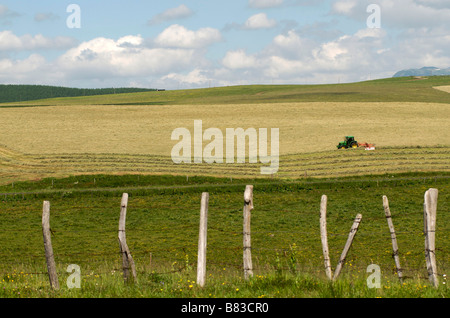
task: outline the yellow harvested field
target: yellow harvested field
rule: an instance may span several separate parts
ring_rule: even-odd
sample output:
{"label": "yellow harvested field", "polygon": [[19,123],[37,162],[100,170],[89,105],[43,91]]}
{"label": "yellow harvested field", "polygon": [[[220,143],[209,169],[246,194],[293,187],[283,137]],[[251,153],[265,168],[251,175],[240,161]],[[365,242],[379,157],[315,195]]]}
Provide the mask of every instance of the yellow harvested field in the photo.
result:
{"label": "yellow harvested field", "polygon": [[450,93],[450,86],[437,86],[439,87],[434,87],[434,88],[445,92]]}
{"label": "yellow harvested field", "polygon": [[[178,142],[171,140],[171,134],[174,129],[181,127],[188,128],[193,136],[193,120],[203,120],[203,130],[213,127],[221,129],[224,135],[227,128],[280,128],[280,155],[324,151],[336,149],[336,144],[346,135],[354,135],[359,142],[375,143],[377,147],[389,147],[450,145],[449,118],[448,104],[436,103],[327,103],[293,103],[195,106],[191,105],[151,106],[85,106],[12,107],[0,109],[0,144],[12,150],[27,154],[140,154],[164,156],[170,156],[172,147]],[[204,141],[203,147],[209,142]]]}

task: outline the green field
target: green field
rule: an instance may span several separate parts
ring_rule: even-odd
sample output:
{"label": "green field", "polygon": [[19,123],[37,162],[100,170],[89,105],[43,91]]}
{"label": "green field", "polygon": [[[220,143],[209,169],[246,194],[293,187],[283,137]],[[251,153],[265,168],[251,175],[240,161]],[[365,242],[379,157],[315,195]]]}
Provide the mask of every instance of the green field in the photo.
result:
{"label": "green field", "polygon": [[[360,212],[364,217],[344,267],[341,281],[343,290],[334,296],[339,297],[430,297],[448,297],[450,292],[442,275],[448,273],[450,253],[448,203],[448,175],[444,177],[433,174],[388,176],[349,180],[335,179],[327,181],[275,182],[268,180],[200,178],[138,176],[134,175],[113,177],[105,175],[76,177],[16,183],[14,193],[9,186],[4,185],[0,212],[2,229],[0,239],[9,243],[2,246],[0,263],[3,280],[0,292],[4,297],[125,297],[142,295],[150,297],[277,297],[332,297],[331,291],[325,277],[319,230],[319,206],[322,193],[328,196],[328,225],[330,254],[334,270],[355,216]],[[439,289],[431,288],[427,279],[423,243],[423,193],[432,186],[439,189],[436,251],[440,283]],[[136,263],[138,275],[138,285],[124,290],[121,271],[121,263],[117,240],[117,228],[122,192],[129,193],[127,220],[127,241]],[[252,213],[252,252],[255,278],[250,284],[242,278],[242,224],[243,190],[246,184],[254,184],[254,209]],[[200,197],[203,190],[210,193],[208,220],[207,287],[203,289],[195,285]],[[61,292],[52,292],[49,286],[42,243],[41,216],[43,199],[51,201],[51,217],[52,239],[61,287]],[[382,195],[388,196],[399,243],[399,253],[405,279],[402,286],[396,277],[390,237],[382,205]],[[70,263],[81,267],[84,290],[69,290],[64,284],[69,274],[65,270]],[[382,271],[382,289],[372,290],[365,287],[366,269],[369,264],[378,264]],[[347,280],[358,280],[362,290],[352,292],[346,285]],[[285,282],[278,286],[277,281]]]}
{"label": "green field", "polygon": [[435,76],[427,78],[406,77],[402,78],[392,78],[345,84],[307,85],[262,85],[240,86],[220,87],[204,89],[181,90],[95,96],[68,98],[56,98],[14,103],[4,103],[0,106],[33,106],[40,105],[44,106],[65,105],[148,105],[152,106],[165,105],[187,105],[241,104],[264,103],[315,102],[404,102],[449,103],[448,93],[436,90],[435,87],[450,85],[450,76]]}
{"label": "green field", "polygon": [[[449,216],[450,137],[448,133],[450,94],[434,87],[450,86],[450,76],[424,78],[399,78],[338,85],[241,86],[204,89],[47,99],[15,103],[0,103],[0,239],[5,242],[0,249],[0,297],[285,297],[385,297],[389,298],[450,297],[446,279],[450,263]],[[170,137],[174,128],[185,127],[191,130],[195,119],[203,120],[203,128],[280,128],[280,168],[275,176],[260,175],[261,164],[174,164],[169,154],[175,143]],[[363,220],[345,265],[341,281],[330,285],[325,277],[319,231],[319,205],[322,194],[328,195],[328,228],[332,265],[334,269],[356,214],[362,212]],[[439,189],[436,243],[440,286],[436,289],[429,286],[425,265],[423,226],[423,195],[430,187]],[[130,287],[123,284],[117,234],[121,194],[130,193],[127,218],[127,240],[138,269],[138,283]],[[246,184],[254,184],[254,210],[252,214],[252,253],[256,276],[249,282],[242,279],[242,221],[243,193]],[[195,286],[200,198],[204,191],[209,192],[207,287]],[[43,249],[41,222],[43,200],[50,200],[52,236],[61,289],[53,292],[49,286]],[[396,278],[390,237],[382,205],[382,195],[388,196],[399,241],[401,263],[406,277],[402,284]],[[337,150],[336,145],[346,135],[354,135],[358,141],[377,144],[374,151],[359,149]],[[71,290],[64,286],[69,263],[81,266],[83,289]],[[366,267],[375,263],[382,268],[382,288],[368,290]]]}

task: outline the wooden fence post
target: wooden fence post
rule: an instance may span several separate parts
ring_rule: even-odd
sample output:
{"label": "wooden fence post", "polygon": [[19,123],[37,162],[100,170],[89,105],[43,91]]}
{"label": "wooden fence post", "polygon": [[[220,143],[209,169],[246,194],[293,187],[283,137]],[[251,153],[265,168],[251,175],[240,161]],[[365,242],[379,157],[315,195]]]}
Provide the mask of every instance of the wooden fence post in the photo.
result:
{"label": "wooden fence post", "polygon": [[425,192],[424,201],[424,214],[425,248],[425,253],[427,268],[428,273],[430,282],[434,287],[438,287],[437,268],[436,264],[435,245],[436,216],[437,204],[438,190],[432,188]]}
{"label": "wooden fence post", "polygon": [[197,283],[200,287],[204,287],[206,278],[206,262],[207,240],[207,221],[208,215],[209,193],[203,192],[201,198],[200,221],[199,229],[198,252],[197,279]]}
{"label": "wooden fence post", "polygon": [[402,282],[403,278],[399,255],[398,246],[394,227],[393,223],[389,206],[388,198],[385,196],[383,196],[383,205],[390,232],[392,243],[393,251],[393,255],[397,270],[397,272],[400,282]]}
{"label": "wooden fence post", "polygon": [[120,251],[122,255],[122,263],[124,279],[125,282],[130,282],[129,271],[131,269],[133,279],[135,280],[137,279],[134,261],[132,257],[126,241],[125,227],[127,207],[128,199],[128,194],[123,192],[121,203],[121,207],[119,223],[118,236]]}
{"label": "wooden fence post", "polygon": [[244,194],[244,201],[243,216],[244,220],[243,229],[243,256],[244,274],[244,278],[247,280],[251,276],[253,276],[253,272],[251,250],[251,240],[250,229],[251,211],[253,208],[253,185],[247,185]]}
{"label": "wooden fence post", "polygon": [[343,251],[340,257],[340,259],[336,268],[333,279],[335,281],[338,277],[341,271],[344,264],[349,250],[352,244],[354,238],[356,234],[360,223],[362,219],[362,215],[361,214],[357,214],[349,234],[348,239],[345,246]]}
{"label": "wooden fence post", "polygon": [[52,288],[58,290],[59,288],[59,284],[56,269],[51,239],[50,220],[50,201],[44,201],[43,204],[42,225],[44,246],[48,272],[50,283]]}
{"label": "wooden fence post", "polygon": [[326,195],[322,195],[321,199],[320,212],[320,226],[321,238],[323,253],[324,260],[325,270],[327,276],[331,281],[332,277],[332,272],[330,260],[329,255],[329,250],[327,236],[327,226],[326,222],[327,206],[327,197]]}

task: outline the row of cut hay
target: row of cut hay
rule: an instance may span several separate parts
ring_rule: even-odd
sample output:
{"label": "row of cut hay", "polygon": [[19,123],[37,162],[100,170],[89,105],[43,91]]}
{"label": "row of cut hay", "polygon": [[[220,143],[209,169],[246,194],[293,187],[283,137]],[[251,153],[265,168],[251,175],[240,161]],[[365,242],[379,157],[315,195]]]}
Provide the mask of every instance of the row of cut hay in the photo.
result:
{"label": "row of cut hay", "polygon": [[[16,154],[14,152],[0,153],[0,175],[3,184],[14,180],[23,180],[53,176],[57,177],[62,176],[85,174],[153,174],[196,175],[226,177],[267,177],[267,175],[261,175],[260,168],[268,165],[246,163],[242,164],[192,164],[176,164],[168,157],[149,155],[97,154],[28,155]],[[275,176],[281,178],[330,177],[350,176],[407,172],[442,171],[450,171],[450,147],[440,147],[438,148],[392,148],[378,149],[374,151],[354,150],[340,150],[315,153],[285,155],[280,157],[279,169]]]}

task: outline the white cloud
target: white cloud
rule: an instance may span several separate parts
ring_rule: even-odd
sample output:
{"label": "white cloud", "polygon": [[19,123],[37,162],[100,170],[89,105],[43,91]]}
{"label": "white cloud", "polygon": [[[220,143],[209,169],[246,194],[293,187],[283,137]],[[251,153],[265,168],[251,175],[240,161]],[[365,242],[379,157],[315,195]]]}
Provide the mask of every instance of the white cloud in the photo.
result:
{"label": "white cloud", "polygon": [[[445,52],[450,51],[449,36],[445,31],[432,35],[425,29],[415,41],[402,43],[396,47],[386,47],[387,32],[381,29],[362,29],[350,35],[342,36],[330,41],[322,42],[309,39],[292,30],[274,37],[272,43],[259,52],[249,54],[243,49],[229,50],[219,62],[219,67],[212,61],[206,58],[204,45],[212,42],[198,39],[211,38],[199,36],[202,32],[180,28],[181,34],[185,39],[175,47],[165,46],[169,43],[161,40],[172,38],[162,32],[160,42],[155,40],[150,47],[147,41],[139,35],[130,35],[115,39],[99,37],[82,43],[68,50],[53,61],[48,61],[42,55],[33,54],[26,58],[17,60],[9,59],[0,60],[0,82],[42,83],[45,79],[47,84],[89,87],[129,86],[138,82],[140,87],[179,88],[203,87],[222,85],[266,83],[299,83],[310,82],[323,83],[336,82],[338,78],[343,82],[367,79],[368,74],[386,74],[386,70],[392,70],[389,75],[409,64],[421,65],[426,62],[450,62]],[[19,40],[15,47],[20,47],[20,38],[5,34],[13,39]],[[442,45],[437,47],[432,43],[442,41]],[[427,52],[427,54],[417,54],[417,50]]]}
{"label": "white cloud", "polygon": [[290,30],[285,34],[279,34],[273,39],[272,44],[268,47],[266,51],[273,55],[277,55],[282,56],[288,59],[305,59],[311,56],[310,52],[317,44],[316,42],[310,39],[302,37],[296,32],[294,30]]}
{"label": "white cloud", "polygon": [[260,13],[252,16],[247,19],[243,26],[244,29],[266,29],[275,27],[277,24],[275,20],[273,19],[269,19],[265,13]]}
{"label": "white cloud", "polygon": [[[437,0],[380,0],[376,3],[380,6],[381,12],[382,27],[411,28],[446,26],[448,27],[450,19],[450,8],[447,1]],[[333,3],[332,9],[332,13],[349,17],[365,24],[368,17],[367,8],[369,4],[373,3],[373,0],[355,1],[357,0],[338,0]]]}
{"label": "white cloud", "polygon": [[387,33],[382,30],[362,29],[350,35],[345,35],[330,41],[322,42],[302,37],[292,29],[284,34],[280,34],[275,37],[270,45],[260,52],[250,55],[243,50],[228,51],[222,61],[224,68],[219,75],[230,82],[241,83],[245,81],[249,83],[306,83],[322,83],[364,80],[382,72],[389,66],[391,50],[387,50],[385,44]]}
{"label": "white cloud", "polygon": [[186,18],[193,15],[195,13],[185,5],[183,4],[179,6],[174,8],[171,8],[153,17],[148,23],[150,25],[159,24],[168,21],[184,18]]}
{"label": "white cloud", "polygon": [[135,46],[139,46],[143,44],[144,40],[140,35],[135,36],[133,35],[129,35],[119,38],[117,41],[117,45],[121,47],[127,46],[131,47]]}
{"label": "white cloud", "polygon": [[[44,57],[38,54],[31,54],[30,56],[22,60],[15,60],[6,58],[4,59],[0,59],[0,83],[21,84],[34,84],[43,83],[47,81],[52,81],[52,74],[51,65],[48,64]],[[43,78],[43,74],[45,74],[45,78]]]}
{"label": "white cloud", "polygon": [[303,61],[299,60],[292,60],[279,56],[270,56],[265,63],[267,64],[267,69],[264,70],[264,76],[267,78],[274,78],[282,80],[286,78],[294,78],[299,75],[308,72],[309,68]]}
{"label": "white cloud", "polygon": [[281,6],[283,4],[283,0],[249,0],[249,5],[250,7],[260,9],[269,8]]}
{"label": "white cloud", "polygon": [[236,51],[228,51],[222,61],[222,64],[226,67],[230,69],[241,69],[254,68],[258,66],[258,63],[255,57],[247,55],[244,50],[238,50]]}
{"label": "white cloud", "polygon": [[301,47],[302,41],[298,35],[293,30],[289,30],[285,36],[285,34],[281,34],[276,36],[273,41],[277,46],[288,49],[289,50],[294,49],[298,49]]}
{"label": "white cloud", "polygon": [[205,47],[214,43],[221,41],[221,34],[219,30],[212,28],[202,28],[196,31],[188,30],[183,26],[175,24],[167,28],[160,34],[156,37],[155,42],[158,45],[163,47],[186,48],[200,48]]}
{"label": "white cloud", "polygon": [[53,38],[47,38],[40,34],[34,35],[27,34],[19,37],[14,34],[11,31],[8,30],[4,31],[0,31],[0,51],[18,51],[29,50],[52,49],[66,49],[75,45],[76,41],[72,38],[68,37],[60,36]]}
{"label": "white cloud", "polygon": [[375,39],[384,37],[386,35],[386,31],[380,28],[381,29],[373,28],[368,28],[359,30],[355,33],[355,37],[360,39],[369,38],[372,40]]}
{"label": "white cloud", "polygon": [[15,61],[8,59],[4,59],[0,61],[0,74],[6,74],[11,75],[7,73],[10,72],[21,74],[26,74],[29,72],[33,72],[39,69],[45,62],[45,58],[40,55],[36,54],[32,54],[27,58],[23,60]]}
{"label": "white cloud", "polygon": [[424,66],[448,67],[450,64],[450,57],[447,52],[450,52],[450,35],[445,27],[432,29],[424,27],[425,28],[407,30],[401,34],[401,39],[396,46],[389,51],[389,57],[392,61],[391,65],[396,65],[396,71],[399,70],[409,68],[418,68]]}
{"label": "white cloud", "polygon": [[449,8],[449,5],[448,0],[417,0],[417,3],[420,4],[430,7],[445,9],[443,8]]}
{"label": "white cloud", "polygon": [[392,1],[383,0],[380,4],[383,24],[390,26],[412,28],[428,27],[445,26],[449,27],[450,15],[450,9],[448,3],[446,8],[441,8],[433,6],[430,2],[426,1],[408,0],[398,0],[394,2]]}
{"label": "white cloud", "polygon": [[171,73],[161,78],[161,82],[166,84],[170,84],[172,87],[182,85],[182,86],[186,85],[190,87],[195,86],[206,86],[210,83],[210,79],[208,75],[207,76],[208,71],[196,68],[187,74]]}
{"label": "white cloud", "polygon": [[357,5],[357,1],[355,0],[340,0],[342,1],[338,1],[333,4],[333,8],[334,12],[347,15],[351,13],[356,6]]}
{"label": "white cloud", "polygon": [[[116,39],[98,37],[71,47],[53,60],[48,60],[41,55],[33,54],[25,58],[4,58],[0,60],[0,83],[46,83],[52,85],[84,86],[82,87],[128,86],[132,83],[140,83],[144,86],[151,87],[152,83],[162,83],[161,78],[167,81],[175,79],[175,74],[189,73],[183,80],[196,84],[202,83],[201,73],[193,72],[192,68],[200,67],[206,64],[204,46],[217,40],[217,31],[202,29],[196,32],[181,28],[181,35],[185,38],[174,47],[170,47],[172,38],[166,33],[161,33],[158,41],[154,41],[152,46],[148,46],[148,42],[139,35],[129,35]],[[19,37],[8,31],[0,32],[0,51],[13,51],[24,53],[28,50],[47,47],[61,47],[56,39],[50,39],[39,36],[27,36]]]}
{"label": "white cloud", "polygon": [[84,42],[75,48],[69,50],[58,59],[57,64],[68,74],[78,77],[95,77],[110,76],[127,77],[153,75],[162,75],[173,70],[179,69],[184,69],[193,63],[194,57],[194,51],[189,49],[157,48],[147,48],[141,45],[143,42],[143,38],[139,36],[127,36],[117,40],[102,38],[97,38],[87,42]]}
{"label": "white cloud", "polygon": [[319,63],[325,61],[332,62],[336,61],[341,57],[345,55],[349,52],[347,48],[342,45],[342,41],[346,39],[348,37],[344,37],[337,41],[334,41],[322,44],[319,48],[314,51],[314,55],[316,59]]}
{"label": "white cloud", "polygon": [[325,0],[291,0],[287,2],[289,5],[306,6],[311,6],[318,5],[322,4]]}

